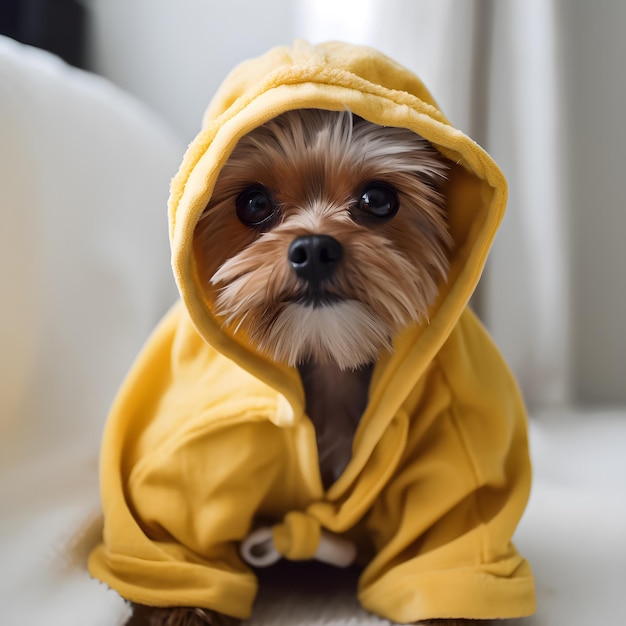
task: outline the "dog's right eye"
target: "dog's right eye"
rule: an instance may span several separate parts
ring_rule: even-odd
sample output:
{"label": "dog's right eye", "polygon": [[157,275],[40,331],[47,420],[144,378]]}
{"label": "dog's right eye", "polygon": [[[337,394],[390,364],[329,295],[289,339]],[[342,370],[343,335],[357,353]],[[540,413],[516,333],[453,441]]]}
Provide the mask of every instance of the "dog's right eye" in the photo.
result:
{"label": "dog's right eye", "polygon": [[382,221],[390,219],[397,213],[399,206],[398,194],[394,187],[386,183],[375,181],[367,185],[358,201],[357,206],[362,212],[371,218]]}
{"label": "dog's right eye", "polygon": [[239,195],[236,201],[236,213],[238,218],[244,225],[255,228],[263,226],[270,222],[276,210],[276,206],[271,197],[268,191],[261,187],[252,187],[247,189]]}

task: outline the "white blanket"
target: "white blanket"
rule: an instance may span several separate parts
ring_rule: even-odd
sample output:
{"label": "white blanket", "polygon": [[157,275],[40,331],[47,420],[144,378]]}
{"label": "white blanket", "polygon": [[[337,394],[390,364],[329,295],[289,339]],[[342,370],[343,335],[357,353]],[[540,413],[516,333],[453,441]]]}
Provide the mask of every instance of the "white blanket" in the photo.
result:
{"label": "white blanket", "polygon": [[[184,149],[150,113],[102,79],[67,67],[49,55],[0,38],[0,251],[2,310],[0,361],[0,624],[4,626],[122,626],[129,611],[118,595],[90,578],[85,567],[86,555],[100,532],[97,479],[98,441],[108,405],[140,345],[174,295],[168,262],[165,210],[168,184]],[[518,545],[535,567],[540,609],[529,625],[582,626],[621,623],[626,585],[626,411],[622,413],[544,415],[533,421],[532,448],[536,471],[534,493],[518,534]],[[252,624],[383,624],[358,607],[354,594],[355,575],[299,568],[296,573],[270,575],[263,586]]]}

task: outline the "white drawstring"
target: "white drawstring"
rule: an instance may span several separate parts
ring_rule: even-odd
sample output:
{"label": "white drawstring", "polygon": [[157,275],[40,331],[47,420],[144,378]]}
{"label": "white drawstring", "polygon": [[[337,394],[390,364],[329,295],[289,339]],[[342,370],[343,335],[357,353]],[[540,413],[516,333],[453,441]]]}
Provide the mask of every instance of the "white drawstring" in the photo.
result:
{"label": "white drawstring", "polygon": [[354,563],[357,553],[356,547],[354,543],[346,539],[337,536],[325,530],[322,530],[319,545],[314,557],[316,560],[338,567],[347,567]]}
{"label": "white drawstring", "polygon": [[252,532],[242,543],[240,547],[240,552],[243,559],[249,564],[255,567],[267,567],[275,563],[283,557],[276,549],[274,545],[272,529],[268,527],[261,527]]}
{"label": "white drawstring", "polygon": [[[242,558],[249,564],[255,567],[267,567],[277,562],[282,556],[275,547],[272,529],[268,527],[261,527],[252,532],[241,544],[240,551]],[[342,538],[322,529],[318,548],[313,558],[318,561],[338,567],[348,567],[353,563],[356,557],[356,546],[350,541]]]}

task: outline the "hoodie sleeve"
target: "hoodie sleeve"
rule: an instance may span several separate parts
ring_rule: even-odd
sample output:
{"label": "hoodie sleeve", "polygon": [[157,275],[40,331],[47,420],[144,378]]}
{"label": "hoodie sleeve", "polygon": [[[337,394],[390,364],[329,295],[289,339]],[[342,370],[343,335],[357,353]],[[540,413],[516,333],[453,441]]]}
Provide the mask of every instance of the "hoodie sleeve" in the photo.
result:
{"label": "hoodie sleeve", "polygon": [[415,406],[409,407],[411,427],[406,450],[398,471],[374,506],[368,521],[377,553],[360,580],[360,600],[365,607],[392,620],[406,622],[432,618],[458,618],[489,619],[519,617],[531,614],[535,609],[533,577],[528,564],[517,552],[510,540],[529,496],[530,466],[527,449],[526,418],[520,395],[513,379],[487,334],[471,312],[467,311],[443,348],[429,375],[425,391]]}
{"label": "hoodie sleeve", "polygon": [[[240,560],[236,544],[248,534],[254,514],[261,510],[263,501],[284,472],[278,460],[284,441],[279,430],[268,418],[277,403],[258,382],[250,381],[227,360],[215,360],[197,339],[192,327],[176,311],[162,323],[136,363],[114,406],[103,440],[101,478],[105,524],[103,542],[90,556],[90,572],[130,601],[153,606],[189,606],[209,608],[240,618],[249,617],[257,586],[255,576]],[[209,379],[222,393],[206,395]],[[242,384],[250,394],[235,393]]]}

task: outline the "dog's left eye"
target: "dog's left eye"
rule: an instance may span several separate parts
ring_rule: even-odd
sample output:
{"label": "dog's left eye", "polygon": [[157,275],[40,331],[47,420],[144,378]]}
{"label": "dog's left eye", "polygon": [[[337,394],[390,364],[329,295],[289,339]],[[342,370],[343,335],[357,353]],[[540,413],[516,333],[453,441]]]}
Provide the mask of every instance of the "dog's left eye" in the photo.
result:
{"label": "dog's left eye", "polygon": [[375,182],[369,184],[363,192],[357,204],[358,208],[370,216],[382,220],[391,218],[397,213],[399,206],[399,201],[397,192],[392,186],[385,183]]}
{"label": "dog's left eye", "polygon": [[245,225],[251,227],[261,227],[270,222],[276,210],[276,206],[271,197],[268,191],[261,187],[252,187],[247,189],[239,195],[236,201],[236,214],[240,221]]}

